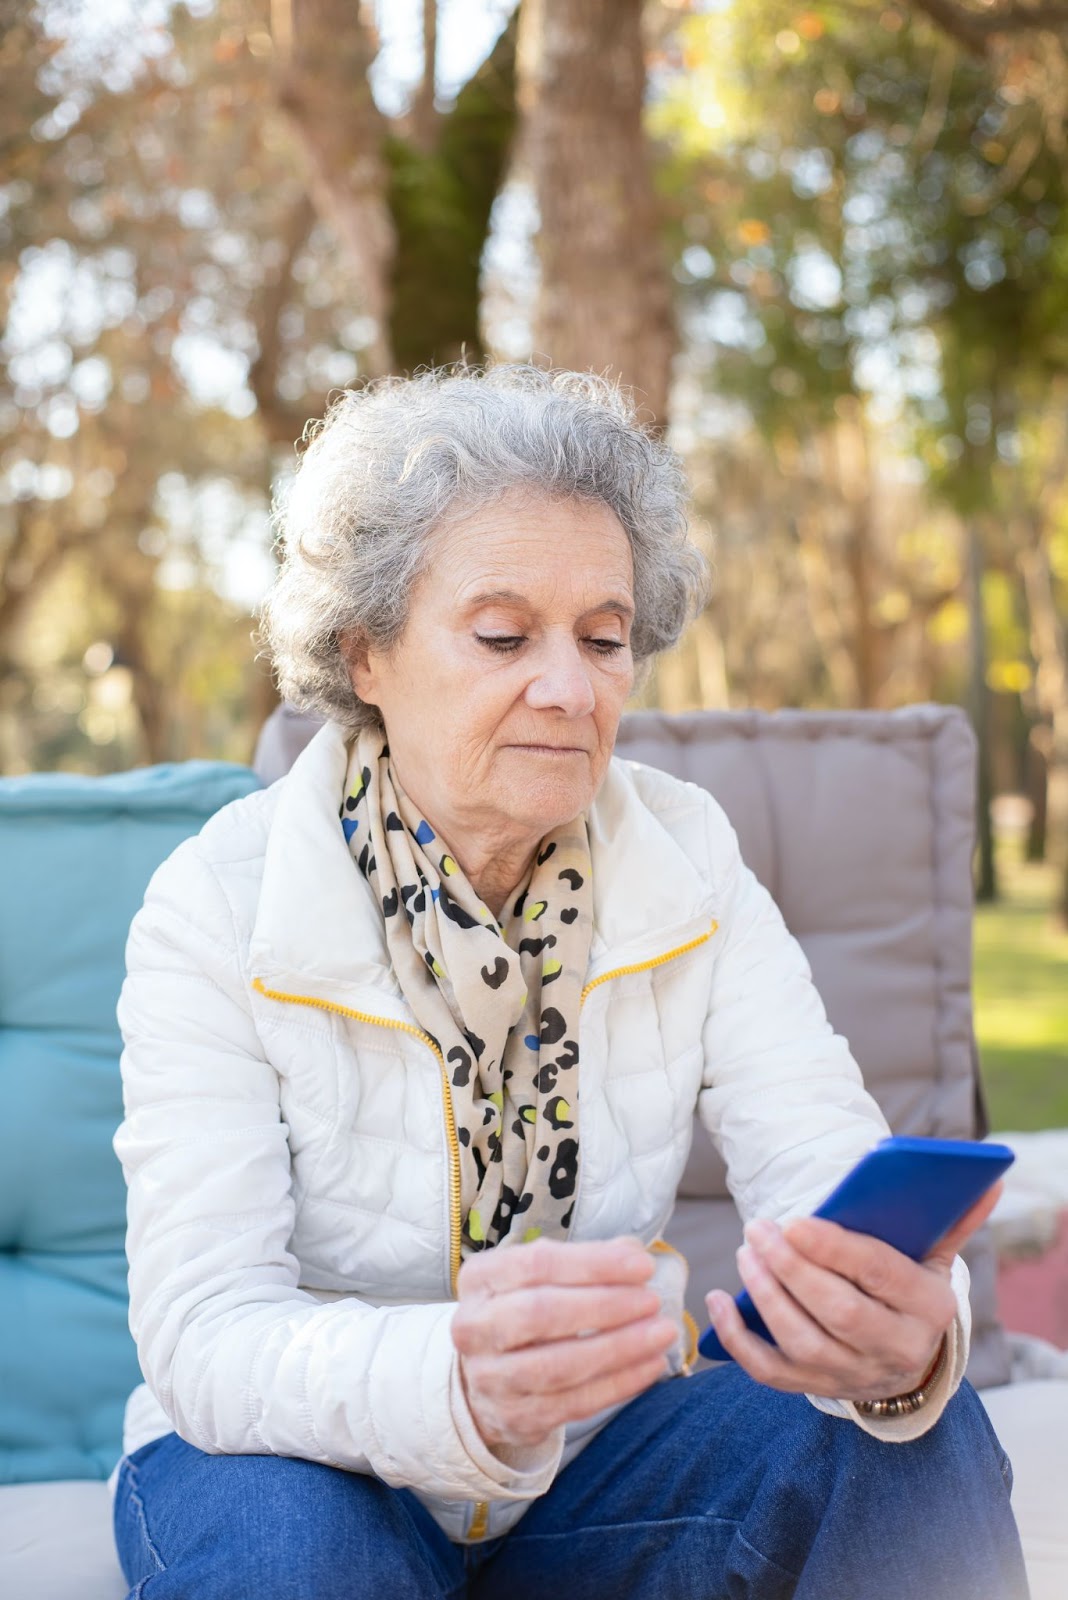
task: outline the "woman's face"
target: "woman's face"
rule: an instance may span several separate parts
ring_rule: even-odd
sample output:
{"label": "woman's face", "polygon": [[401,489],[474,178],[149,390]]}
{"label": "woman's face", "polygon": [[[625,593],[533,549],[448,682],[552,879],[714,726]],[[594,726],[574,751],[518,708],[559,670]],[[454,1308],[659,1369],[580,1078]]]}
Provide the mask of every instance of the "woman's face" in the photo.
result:
{"label": "woman's face", "polygon": [[396,774],[407,793],[451,843],[468,830],[503,839],[536,838],[590,806],[604,776],[634,673],[629,641],[633,614],[633,567],[629,540],[615,514],[600,502],[560,501],[510,492],[494,504],[434,533],[430,567],[414,587],[405,632],[391,651],[351,654],[353,684],[360,698],[381,708]]}

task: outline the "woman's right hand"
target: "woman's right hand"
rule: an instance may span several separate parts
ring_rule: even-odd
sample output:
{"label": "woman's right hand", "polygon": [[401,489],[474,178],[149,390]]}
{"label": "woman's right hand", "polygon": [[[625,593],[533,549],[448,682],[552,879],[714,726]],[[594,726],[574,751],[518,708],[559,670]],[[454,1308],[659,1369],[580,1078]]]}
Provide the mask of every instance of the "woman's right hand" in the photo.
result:
{"label": "woman's right hand", "polygon": [[540,1444],[560,1425],[633,1398],[669,1370],[664,1354],[679,1336],[677,1325],[660,1311],[660,1298],[648,1284],[655,1264],[639,1238],[622,1236],[609,1240],[579,1243],[542,1239],[524,1245],[493,1248],[466,1258],[458,1277],[458,1306],[451,1325],[467,1401],[482,1438],[489,1448]]}

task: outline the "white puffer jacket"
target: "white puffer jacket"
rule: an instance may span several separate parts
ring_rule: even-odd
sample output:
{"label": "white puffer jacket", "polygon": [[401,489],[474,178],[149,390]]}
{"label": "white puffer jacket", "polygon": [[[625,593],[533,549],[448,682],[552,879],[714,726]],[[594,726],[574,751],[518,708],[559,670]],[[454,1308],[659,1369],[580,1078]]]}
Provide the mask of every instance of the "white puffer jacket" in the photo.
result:
{"label": "white puffer jacket", "polygon": [[[337,819],[346,755],[342,730],[327,724],[279,783],[225,807],[157,869],[130,932],[119,1012],[125,1116],[113,1140],[128,1186],[130,1322],[145,1380],[127,1403],[124,1454],[172,1429],[205,1452],[295,1455],[411,1487],[452,1540],[469,1541],[505,1532],[618,1408],[560,1430],[541,1447],[494,1453],[481,1440],[465,1402],[450,1333],[459,1256],[459,1157],[448,1084],[436,1051],[415,1023],[390,968],[379,907],[350,855]],[[843,1038],[832,1032],[805,957],[770,896],[741,859],[736,835],[720,806],[701,789],[649,768],[614,759],[590,815],[595,926],[580,1026],[581,1154],[573,1239],[638,1234],[655,1253],[657,1289],[681,1328],[671,1365],[686,1374],[696,1331],[683,1325],[684,1262],[659,1242],[687,1156],[695,1108],[727,1162],[731,1190],[743,1217],[806,1214],[887,1129]],[[928,1429],[963,1376],[970,1327],[965,1266],[953,1269],[959,1309],[939,1396],[914,1417],[870,1423],[843,1401],[814,1402],[874,1432],[899,1440]]]}

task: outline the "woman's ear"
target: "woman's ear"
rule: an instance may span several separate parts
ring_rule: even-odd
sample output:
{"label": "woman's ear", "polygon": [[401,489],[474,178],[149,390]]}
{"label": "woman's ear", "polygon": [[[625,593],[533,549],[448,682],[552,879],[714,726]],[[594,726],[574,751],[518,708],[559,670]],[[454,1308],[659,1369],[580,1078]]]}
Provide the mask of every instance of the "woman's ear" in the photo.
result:
{"label": "woman's ear", "polygon": [[375,675],[371,667],[369,645],[355,630],[345,630],[338,635],[338,644],[354,690],[361,700],[371,704],[375,703],[374,696]]}

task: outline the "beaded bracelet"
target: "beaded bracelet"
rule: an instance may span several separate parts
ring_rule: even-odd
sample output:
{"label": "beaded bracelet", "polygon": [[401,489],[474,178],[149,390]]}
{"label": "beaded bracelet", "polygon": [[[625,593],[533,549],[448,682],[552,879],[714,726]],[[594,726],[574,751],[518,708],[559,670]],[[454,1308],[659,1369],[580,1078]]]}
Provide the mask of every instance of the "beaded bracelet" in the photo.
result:
{"label": "beaded bracelet", "polygon": [[933,1388],[945,1365],[948,1352],[948,1342],[944,1336],[935,1361],[917,1388],[907,1394],[885,1399],[855,1401],[856,1409],[863,1415],[878,1418],[894,1418],[911,1414],[920,1409],[927,1401]]}

